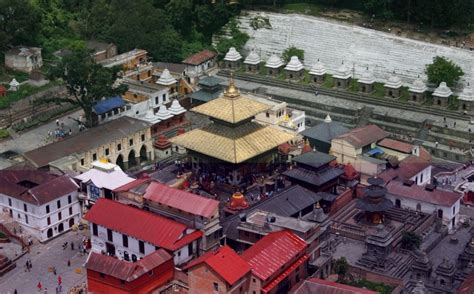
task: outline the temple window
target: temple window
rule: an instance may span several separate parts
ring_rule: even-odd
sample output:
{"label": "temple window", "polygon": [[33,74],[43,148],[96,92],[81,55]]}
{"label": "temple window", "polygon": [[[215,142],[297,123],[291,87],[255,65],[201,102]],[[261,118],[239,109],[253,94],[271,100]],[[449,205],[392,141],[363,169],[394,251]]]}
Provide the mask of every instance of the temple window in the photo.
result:
{"label": "temple window", "polygon": [[133,139],[129,139],[129,146],[132,146],[133,144]]}
{"label": "temple window", "polygon": [[145,141],[145,134],[142,134],[141,137],[142,142]]}
{"label": "temple window", "polygon": [[106,148],[105,151],[105,155],[108,156],[110,154],[109,149],[110,148]]}
{"label": "temple window", "polygon": [[95,152],[92,157],[93,157],[93,161],[96,161],[97,159],[97,155]]}
{"label": "temple window", "polygon": [[121,144],[119,144],[121,143],[117,144],[117,150],[120,151],[121,151]]}
{"label": "temple window", "polygon": [[157,104],[158,106],[159,102],[159,97],[155,97],[155,104]]}

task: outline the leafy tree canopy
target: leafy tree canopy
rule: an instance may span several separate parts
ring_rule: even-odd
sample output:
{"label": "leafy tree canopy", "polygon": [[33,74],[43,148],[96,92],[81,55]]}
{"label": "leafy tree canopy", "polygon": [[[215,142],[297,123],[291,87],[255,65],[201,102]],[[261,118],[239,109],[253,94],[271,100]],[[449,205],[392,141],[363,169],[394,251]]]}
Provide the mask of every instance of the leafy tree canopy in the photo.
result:
{"label": "leafy tree canopy", "polygon": [[43,100],[43,102],[71,103],[82,108],[85,114],[87,127],[93,127],[94,123],[92,119],[92,108],[98,101],[104,97],[109,97],[122,94],[127,90],[127,86],[121,85],[114,88],[113,85],[116,79],[119,68],[107,68],[95,63],[91,56],[90,52],[84,49],[74,50],[71,55],[67,56],[58,64],[50,69],[48,74],[50,78],[56,79],[60,78],[64,81],[68,91],[69,97],[56,97],[49,99]]}
{"label": "leafy tree canopy", "polygon": [[420,236],[412,232],[405,232],[402,237],[401,243],[401,247],[404,249],[413,250],[419,248],[420,245],[422,240]]}
{"label": "leafy tree canopy", "polygon": [[428,81],[436,85],[443,81],[447,83],[447,85],[451,87],[456,85],[460,77],[464,75],[464,73],[461,68],[452,61],[443,57],[437,56],[433,58],[433,63],[427,65],[425,71],[428,77]]}
{"label": "leafy tree canopy", "polygon": [[301,62],[302,61],[304,60],[304,50],[302,49],[296,48],[295,46],[291,46],[283,51],[282,56],[283,59],[286,63],[289,62],[292,56],[297,56]]}
{"label": "leafy tree canopy", "polygon": [[338,258],[340,259],[335,260],[334,266],[334,270],[337,275],[338,273],[338,280],[344,280],[348,271],[349,265],[345,257]]}

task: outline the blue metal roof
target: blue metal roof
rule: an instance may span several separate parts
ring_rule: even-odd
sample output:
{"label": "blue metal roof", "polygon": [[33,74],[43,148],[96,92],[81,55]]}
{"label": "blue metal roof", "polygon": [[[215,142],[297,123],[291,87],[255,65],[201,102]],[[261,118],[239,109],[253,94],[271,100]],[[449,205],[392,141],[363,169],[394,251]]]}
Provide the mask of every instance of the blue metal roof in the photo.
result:
{"label": "blue metal roof", "polygon": [[116,108],[124,106],[125,104],[124,100],[119,96],[114,96],[100,101],[96,103],[93,107],[94,112],[99,115],[107,112]]}
{"label": "blue metal roof", "polygon": [[377,147],[376,147],[372,149],[366,153],[367,155],[372,156],[379,154],[383,154],[384,152],[381,148]]}

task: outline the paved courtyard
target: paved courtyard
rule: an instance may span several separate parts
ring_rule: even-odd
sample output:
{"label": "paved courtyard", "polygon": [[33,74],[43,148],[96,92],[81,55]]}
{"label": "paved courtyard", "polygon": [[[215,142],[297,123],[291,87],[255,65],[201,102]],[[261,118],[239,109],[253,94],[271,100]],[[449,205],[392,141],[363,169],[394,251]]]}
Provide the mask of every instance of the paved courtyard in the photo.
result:
{"label": "paved courtyard", "polygon": [[[20,134],[15,138],[3,141],[0,142],[0,153],[11,150],[20,154],[34,149],[52,142],[55,138],[48,138],[48,131],[53,131],[57,128],[55,120]],[[73,134],[78,133],[78,124],[70,117],[77,119],[83,112],[82,110],[62,116],[59,120],[64,121],[64,129],[68,130],[71,129]],[[0,170],[10,166],[14,163],[7,159],[0,157]]]}
{"label": "paved courtyard", "polygon": [[[0,278],[0,294],[12,294],[16,288],[19,294],[25,294],[36,293],[38,289],[37,286],[39,282],[42,284],[43,290],[47,287],[49,293],[56,293],[55,290],[58,284],[58,277],[61,276],[63,288],[61,293],[65,293],[74,286],[85,283],[86,279],[86,273],[83,266],[88,255],[81,255],[77,249],[79,243],[83,237],[83,233],[78,233],[70,231],[44,244],[40,244],[36,243],[31,249],[30,253],[23,256],[16,261],[16,268],[6,274]],[[32,264],[32,268],[30,272],[25,272],[25,263],[29,258]],[[49,267],[56,267],[56,275],[52,272],[48,271]],[[71,250],[70,243],[75,242],[75,251]],[[63,250],[62,246],[64,242],[68,242],[67,248]],[[70,267],[67,264],[69,259],[71,263]]]}

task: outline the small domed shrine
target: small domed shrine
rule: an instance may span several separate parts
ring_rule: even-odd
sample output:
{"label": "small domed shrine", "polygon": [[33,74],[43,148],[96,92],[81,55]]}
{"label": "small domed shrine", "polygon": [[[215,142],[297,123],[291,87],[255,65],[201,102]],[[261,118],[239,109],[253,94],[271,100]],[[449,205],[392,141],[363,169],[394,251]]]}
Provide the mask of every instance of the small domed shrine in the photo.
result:
{"label": "small domed shrine", "polygon": [[290,80],[297,81],[298,81],[304,78],[304,67],[303,65],[297,56],[292,56],[289,63],[285,66],[286,78]]}
{"label": "small domed shrine", "polygon": [[371,93],[374,91],[374,87],[375,79],[374,75],[369,71],[368,66],[364,72],[363,72],[361,76],[358,80],[359,87],[359,91],[363,93]]}
{"label": "small domed shrine", "polygon": [[446,82],[441,82],[440,84],[435,90],[432,95],[433,97],[433,105],[437,106],[446,107],[448,106],[450,97],[451,97],[453,93],[449,87],[447,86]]}
{"label": "small domed shrine", "polygon": [[235,70],[239,69],[241,65],[241,61],[242,57],[240,53],[237,51],[235,47],[230,47],[224,58],[224,64],[226,69],[231,70]]}
{"label": "small domed shrine", "polygon": [[282,60],[275,54],[272,54],[268,60],[266,61],[265,66],[267,68],[268,74],[269,75],[273,77],[275,77],[279,75],[284,64]]}
{"label": "small domed shrine", "polygon": [[240,192],[235,192],[230,198],[230,200],[228,204],[227,203],[227,208],[231,210],[236,211],[243,210],[249,207],[249,204],[246,199],[244,195]]}
{"label": "small domed shrine", "polygon": [[171,156],[171,144],[165,135],[161,134],[158,138],[154,143],[153,145],[155,149],[156,156],[161,159]]}
{"label": "small domed shrine", "polygon": [[401,94],[401,90],[402,84],[401,80],[394,72],[389,78],[387,82],[384,84],[385,92],[385,96],[389,98],[399,98]]}
{"label": "small domed shrine", "polygon": [[467,87],[466,85],[463,90],[459,95],[458,99],[459,103],[459,110],[464,111],[468,113],[474,113],[474,91],[471,86],[470,83],[467,83]]}
{"label": "small domed shrine", "polygon": [[409,101],[420,104],[424,102],[425,98],[425,93],[427,89],[427,88],[424,82],[418,77],[409,88],[408,90],[410,95],[410,97]]}
{"label": "small domed shrine", "polygon": [[261,58],[260,57],[253,49],[244,61],[246,71],[250,73],[258,73],[260,69]]}
{"label": "small domed shrine", "polygon": [[333,76],[333,77],[336,88],[343,89],[347,89],[349,86],[351,82],[352,74],[350,68],[345,65],[343,61],[341,65]]}
{"label": "small domed shrine", "polygon": [[309,73],[309,74],[311,77],[311,82],[317,84],[321,84],[324,82],[327,71],[325,67],[320,61],[319,58],[317,62],[313,67],[312,67]]}

